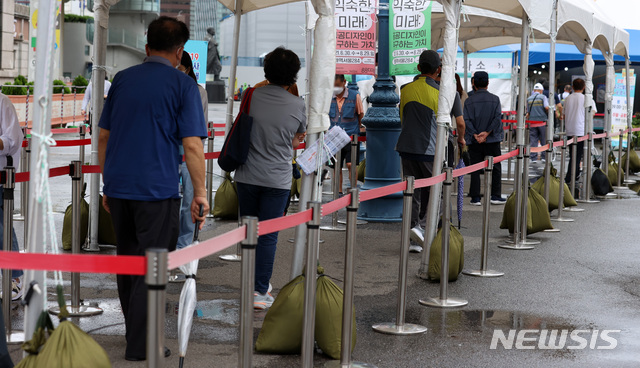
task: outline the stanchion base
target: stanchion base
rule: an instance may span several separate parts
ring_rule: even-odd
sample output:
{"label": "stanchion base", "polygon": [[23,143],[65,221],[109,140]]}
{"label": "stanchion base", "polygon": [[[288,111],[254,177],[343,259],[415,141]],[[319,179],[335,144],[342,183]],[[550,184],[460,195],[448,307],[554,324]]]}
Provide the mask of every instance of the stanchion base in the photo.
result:
{"label": "stanchion base", "polygon": [[591,204],[600,203],[600,201],[599,200],[589,199],[585,200],[579,199],[575,201],[579,203],[584,203]]}
{"label": "stanchion base", "polygon": [[556,228],[551,228],[553,229],[548,229],[544,230],[544,232],[551,233],[556,233],[561,231],[560,229]]}
{"label": "stanchion base", "polygon": [[628,179],[626,180],[625,181],[624,179],[623,184],[636,184],[637,182],[636,180]]}
{"label": "stanchion base", "polygon": [[624,190],[629,189],[628,186],[613,186],[613,189],[616,190]]}
{"label": "stanchion base", "polygon": [[608,193],[604,196],[602,198],[604,199],[615,198],[619,197],[617,196],[619,195],[613,192],[612,193]]}
{"label": "stanchion base", "polygon": [[573,207],[566,207],[562,210],[568,212],[583,212],[584,210],[583,208]]}
{"label": "stanchion base", "polygon": [[24,216],[20,214],[17,214],[13,216],[13,220],[16,221],[24,221]]}
{"label": "stanchion base", "polygon": [[100,252],[100,247],[97,245],[92,245],[94,246],[89,245],[82,248],[82,250],[86,252]]}
{"label": "stanchion base", "polygon": [[[528,246],[529,245],[536,245],[541,244],[541,241],[539,240],[528,239],[522,240],[518,240],[517,242],[510,238],[509,238],[505,240],[505,243],[509,244],[518,245]],[[501,247],[503,246],[498,246]]]}
{"label": "stanchion base", "polygon": [[499,277],[504,275],[504,272],[497,271],[493,270],[463,270],[462,273],[466,275],[477,277]]}
{"label": "stanchion base", "polygon": [[[82,305],[78,306],[66,306],[70,317],[86,317],[99,315],[103,313],[102,309],[97,307],[86,305]],[[54,315],[58,315],[60,313],[60,309],[57,305],[48,310],[50,314]]]}
{"label": "stanchion base", "polygon": [[454,308],[466,306],[469,303],[465,299],[453,298],[441,299],[438,297],[434,298],[430,298],[425,300],[419,300],[419,303],[425,306],[433,307],[438,308]]}
{"label": "stanchion base", "polygon": [[551,218],[551,221],[560,222],[574,222],[574,219],[570,218],[560,217],[554,217],[556,218]]}
{"label": "stanchion base", "polygon": [[234,255],[225,255],[219,256],[220,259],[225,261],[232,262],[240,262],[241,260],[241,256],[236,254],[232,254]]}
{"label": "stanchion base", "polygon": [[373,330],[380,333],[394,335],[409,335],[425,333],[428,329],[423,326],[415,324],[406,324],[399,326],[394,323],[380,323],[372,326]]}
{"label": "stanchion base", "polygon": [[344,226],[339,225],[337,226],[328,225],[326,226],[321,226],[320,228],[321,230],[330,231],[346,231],[346,227]]}
{"label": "stanchion base", "polygon": [[[290,243],[294,243],[295,241],[295,239],[293,238],[289,238],[287,241]],[[323,239],[319,239],[319,243],[321,244],[325,242],[325,240]]]}
{"label": "stanchion base", "polygon": [[[368,222],[364,220],[358,219],[357,220],[356,225],[363,225],[368,224]],[[338,223],[341,224],[345,224],[348,222],[345,220],[338,220]]]}
{"label": "stanchion base", "polygon": [[498,247],[503,249],[520,250],[527,250],[536,249],[532,246],[527,245],[520,243],[516,243],[514,244],[508,244],[498,245]]}
{"label": "stanchion base", "polygon": [[360,362],[356,362],[352,361],[351,363],[343,365],[342,366],[341,361],[337,360],[333,361],[332,361],[325,363],[324,367],[329,368],[343,368],[347,367],[352,368],[377,368],[377,366],[371,364]]}
{"label": "stanchion base", "polygon": [[7,344],[12,345],[21,344],[25,342],[25,336],[24,331],[20,331],[14,330],[9,334],[6,334]]}
{"label": "stanchion base", "polygon": [[214,218],[213,214],[208,214],[207,213],[206,218],[210,219]]}

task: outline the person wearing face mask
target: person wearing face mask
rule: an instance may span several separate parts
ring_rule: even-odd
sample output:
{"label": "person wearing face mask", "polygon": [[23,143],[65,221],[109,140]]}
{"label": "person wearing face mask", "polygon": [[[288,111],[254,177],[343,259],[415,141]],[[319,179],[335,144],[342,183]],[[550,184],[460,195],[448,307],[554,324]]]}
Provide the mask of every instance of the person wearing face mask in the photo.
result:
{"label": "person wearing face mask", "polygon": [[[179,171],[182,159],[179,149],[180,143],[184,148],[184,155],[194,190],[191,206],[191,221],[204,223],[205,217],[199,215],[200,205],[207,214],[209,210],[205,186],[205,162],[202,141],[207,135],[200,93],[192,78],[177,69],[181,62],[185,44],[189,38],[188,26],[174,18],[162,16],[148,24],[146,57],[143,63],[121,71],[114,78],[100,121],[98,155],[104,182],[104,208],[111,213],[118,243],[117,254],[143,256],[148,248],[161,248],[171,251],[175,249],[178,237],[180,208]],[[146,360],[147,322],[147,289],[144,276],[117,275],[118,294],[125,321],[126,351],[125,360],[138,361]],[[171,352],[165,348],[165,357]]]}
{"label": "person wearing face mask", "polygon": [[[364,116],[364,111],[362,101],[359,93],[349,89],[344,75],[336,73],[334,83],[334,91],[329,114],[331,127],[336,126],[342,127],[349,136],[356,134],[357,135],[364,131],[362,124],[362,119]],[[341,157],[343,162],[345,162],[350,176],[351,160],[351,145],[347,144],[341,151]],[[340,183],[342,183],[342,172],[340,172]]]}

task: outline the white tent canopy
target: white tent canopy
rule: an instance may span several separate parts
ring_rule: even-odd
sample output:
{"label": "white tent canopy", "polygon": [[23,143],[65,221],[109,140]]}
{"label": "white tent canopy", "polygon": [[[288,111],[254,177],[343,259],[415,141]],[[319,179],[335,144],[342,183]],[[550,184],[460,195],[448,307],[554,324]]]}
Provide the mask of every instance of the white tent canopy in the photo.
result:
{"label": "white tent canopy", "polygon": [[[244,0],[241,9],[241,14],[247,13],[251,11],[262,9],[274,6],[289,3],[301,1],[302,0]],[[232,12],[237,14],[236,9],[236,0],[218,0],[220,3],[232,11]],[[217,1],[215,0],[209,0],[212,1]]]}

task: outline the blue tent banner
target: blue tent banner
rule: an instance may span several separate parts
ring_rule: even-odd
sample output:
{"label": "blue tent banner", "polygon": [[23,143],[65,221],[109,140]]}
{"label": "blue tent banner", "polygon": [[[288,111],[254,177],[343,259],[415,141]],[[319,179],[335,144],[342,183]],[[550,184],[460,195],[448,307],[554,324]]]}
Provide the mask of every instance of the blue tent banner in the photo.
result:
{"label": "blue tent banner", "polygon": [[190,40],[185,44],[184,51],[190,55],[192,61],[194,74],[195,74],[198,83],[204,87],[206,84],[207,54],[208,48],[208,41],[198,41]]}

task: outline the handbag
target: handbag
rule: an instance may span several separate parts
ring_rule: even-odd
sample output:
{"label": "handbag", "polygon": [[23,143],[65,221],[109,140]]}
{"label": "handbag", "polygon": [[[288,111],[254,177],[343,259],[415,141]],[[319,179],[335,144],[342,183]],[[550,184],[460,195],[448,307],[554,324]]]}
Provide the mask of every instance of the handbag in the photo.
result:
{"label": "handbag", "polygon": [[252,95],[255,89],[250,87],[246,92],[241,104],[240,111],[226,138],[218,159],[218,164],[220,168],[227,172],[232,172],[245,163],[247,159],[250,145],[250,137],[253,123],[253,119],[249,114]]}

